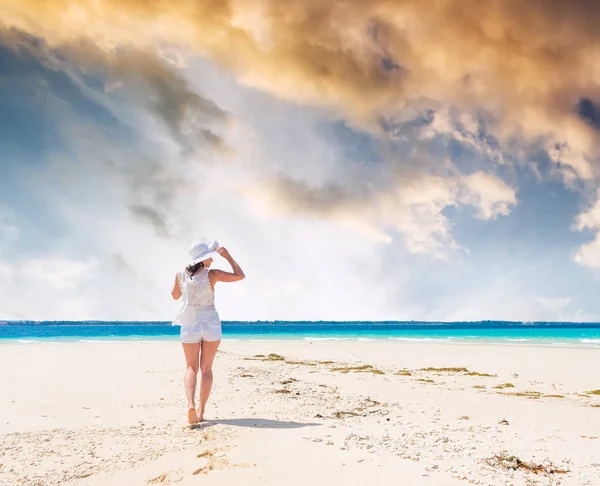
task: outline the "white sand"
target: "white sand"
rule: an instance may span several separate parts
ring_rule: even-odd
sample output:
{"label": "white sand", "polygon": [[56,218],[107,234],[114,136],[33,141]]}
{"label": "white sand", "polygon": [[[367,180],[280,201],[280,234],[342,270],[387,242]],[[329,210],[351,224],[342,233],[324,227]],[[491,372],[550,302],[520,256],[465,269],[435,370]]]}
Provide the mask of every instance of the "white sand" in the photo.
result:
{"label": "white sand", "polygon": [[[0,484],[81,485],[207,484],[212,485],[325,485],[404,484],[408,485],[501,484],[545,484],[600,485],[600,397],[583,393],[600,388],[600,350],[585,349],[380,342],[224,342],[215,362],[215,386],[204,425],[194,428],[185,425],[186,411],[182,384],[183,354],[177,342],[0,344]],[[419,371],[427,367],[463,367],[496,377],[469,376],[460,372]],[[543,466],[546,471],[530,472],[513,458],[501,464],[493,457],[500,454]],[[333,368],[369,364],[383,373],[342,371]],[[246,360],[255,354],[281,354],[287,361]],[[508,394],[538,391],[537,399]],[[493,388],[501,383],[513,383],[513,388]],[[404,368],[412,371],[410,376],[395,374]],[[569,472],[547,474],[553,468]],[[326,365],[315,361],[335,361]]]}

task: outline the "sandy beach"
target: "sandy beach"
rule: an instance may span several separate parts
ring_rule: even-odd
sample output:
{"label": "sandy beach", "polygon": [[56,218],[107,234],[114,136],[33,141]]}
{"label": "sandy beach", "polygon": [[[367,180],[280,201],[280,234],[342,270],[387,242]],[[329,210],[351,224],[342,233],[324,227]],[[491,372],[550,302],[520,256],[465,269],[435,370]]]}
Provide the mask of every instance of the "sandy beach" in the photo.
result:
{"label": "sandy beach", "polygon": [[278,341],[224,341],[215,362],[215,385],[207,413],[207,421],[197,427],[188,427],[182,383],[183,355],[177,341],[0,344],[0,440],[0,485],[144,485],[151,484],[268,485],[395,484],[418,485],[526,485],[535,484],[600,485],[600,396],[588,392],[600,389],[600,352],[596,349],[394,342]]}

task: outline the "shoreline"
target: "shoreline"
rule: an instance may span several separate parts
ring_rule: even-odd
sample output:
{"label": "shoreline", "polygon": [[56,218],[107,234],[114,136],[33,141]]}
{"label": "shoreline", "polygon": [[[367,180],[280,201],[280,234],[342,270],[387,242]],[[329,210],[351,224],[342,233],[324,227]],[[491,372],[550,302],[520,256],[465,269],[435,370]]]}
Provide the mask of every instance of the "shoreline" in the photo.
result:
{"label": "shoreline", "polygon": [[[570,340],[549,342],[549,339],[519,339],[507,338],[502,340],[481,338],[465,339],[455,337],[443,338],[409,338],[387,337],[383,338],[359,337],[314,337],[308,336],[283,338],[279,337],[228,337],[224,334],[222,342],[227,343],[239,342],[246,343],[289,343],[293,342],[316,343],[395,343],[399,345],[424,344],[441,345],[510,347],[519,348],[578,349],[600,350],[600,340],[593,338],[578,338]],[[179,334],[175,335],[147,336],[143,335],[134,336],[62,337],[4,338],[0,337],[0,345],[61,344],[88,343],[136,343],[179,342]]]}

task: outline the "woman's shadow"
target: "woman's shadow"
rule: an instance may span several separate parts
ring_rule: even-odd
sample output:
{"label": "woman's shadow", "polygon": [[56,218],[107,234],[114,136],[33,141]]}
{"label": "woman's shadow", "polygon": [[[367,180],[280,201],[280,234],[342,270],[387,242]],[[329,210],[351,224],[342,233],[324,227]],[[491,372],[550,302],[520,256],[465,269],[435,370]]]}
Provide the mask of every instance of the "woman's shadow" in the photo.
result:
{"label": "woman's shadow", "polygon": [[227,425],[239,427],[259,428],[280,429],[293,429],[305,427],[320,426],[323,424],[317,423],[306,423],[256,418],[235,418],[231,419],[225,419],[205,420],[197,424],[192,425],[191,428],[195,429],[208,427],[216,425]]}

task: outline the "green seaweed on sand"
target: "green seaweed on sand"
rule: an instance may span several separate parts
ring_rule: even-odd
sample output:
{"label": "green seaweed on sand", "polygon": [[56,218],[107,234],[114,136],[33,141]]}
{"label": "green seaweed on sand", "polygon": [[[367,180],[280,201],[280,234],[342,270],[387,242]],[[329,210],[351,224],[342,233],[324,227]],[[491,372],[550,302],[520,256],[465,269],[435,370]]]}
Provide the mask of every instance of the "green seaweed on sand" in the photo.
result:
{"label": "green seaweed on sand", "polygon": [[343,367],[335,367],[330,370],[335,371],[337,371],[345,373],[352,371],[360,372],[361,371],[369,371],[374,368],[370,365],[366,364],[366,365],[353,366]]}
{"label": "green seaweed on sand", "polygon": [[345,374],[350,372],[359,373],[371,373],[377,375],[382,375],[386,374],[382,371],[373,367],[373,366],[367,364],[365,365],[352,366],[342,367],[335,367],[330,369],[333,371],[340,372]]}
{"label": "green seaweed on sand", "polygon": [[461,373],[467,376],[489,377],[493,377],[497,376],[487,373],[482,373],[474,371],[470,371],[464,367],[428,367],[426,368],[422,368],[419,370],[424,372],[447,373]]}
{"label": "green seaweed on sand", "polygon": [[335,363],[332,361],[313,361],[305,360],[297,361],[288,360],[284,361],[288,364],[293,365],[295,365],[314,366],[319,365],[330,365]]}
{"label": "green seaweed on sand", "polygon": [[521,392],[511,392],[503,393],[501,394],[512,396],[526,397],[527,398],[537,399],[543,396],[544,395],[540,392],[534,391],[525,391]]}
{"label": "green seaweed on sand", "polygon": [[473,385],[473,387],[471,388],[478,389],[486,389],[486,386],[484,385]]}
{"label": "green seaweed on sand", "polygon": [[401,369],[395,372],[394,371],[394,375],[403,376],[412,376],[412,374],[410,370],[406,369]]}
{"label": "green seaweed on sand", "polygon": [[494,386],[493,388],[498,389],[510,388],[514,388],[515,386],[514,384],[510,383],[505,383]]}
{"label": "green seaweed on sand", "polygon": [[600,389],[598,389],[594,390],[586,391],[585,394],[590,395],[600,395]]}
{"label": "green seaweed on sand", "polygon": [[315,362],[307,361],[290,361],[286,360],[285,362],[286,364],[295,365],[313,366],[317,366]]}
{"label": "green seaweed on sand", "polygon": [[430,379],[426,379],[420,378],[415,381],[426,383],[435,383],[435,381]]}
{"label": "green seaweed on sand", "polygon": [[267,356],[261,354],[255,355],[252,357],[247,357],[243,359],[245,360],[249,360],[270,361],[285,361],[284,357],[274,353],[272,353]]}
{"label": "green seaweed on sand", "polygon": [[421,368],[420,371],[432,372],[445,373],[467,373],[468,371],[469,370],[463,367],[441,367],[439,368],[429,367],[427,368]]}

